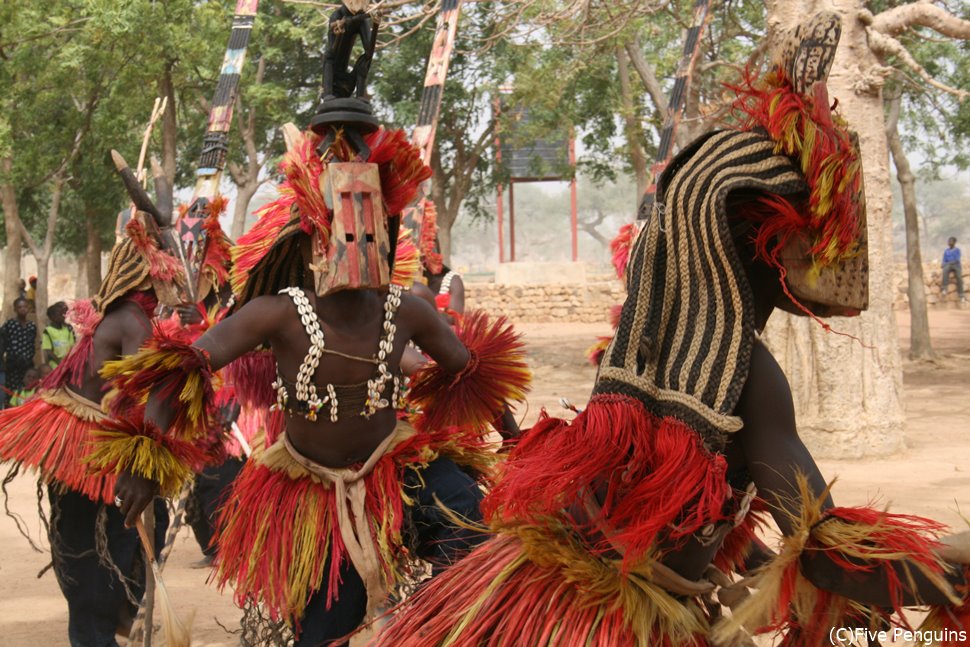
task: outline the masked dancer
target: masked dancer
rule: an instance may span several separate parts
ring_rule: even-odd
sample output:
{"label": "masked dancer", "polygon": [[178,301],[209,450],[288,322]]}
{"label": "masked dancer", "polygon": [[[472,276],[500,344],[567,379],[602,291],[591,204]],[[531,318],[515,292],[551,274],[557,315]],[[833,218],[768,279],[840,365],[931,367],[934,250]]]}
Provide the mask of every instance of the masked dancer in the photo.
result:
{"label": "masked dancer", "polygon": [[[171,250],[172,191],[164,177],[156,174],[158,205],[153,204],[125,167],[127,184],[138,210],[125,227],[125,236],[112,249],[106,275],[95,297],[74,304],[70,317],[78,336],[77,343],[44,382],[35,397],[22,406],[0,412],[0,459],[12,463],[13,473],[22,468],[37,470],[48,491],[51,513],[49,536],[54,570],[69,608],[68,637],[71,647],[100,647],[117,645],[115,632],[126,634],[144,587],[144,566],[137,532],[126,527],[113,492],[116,477],[91,473],[84,459],[93,437],[113,421],[102,410],[105,383],[98,372],[105,363],[135,352],[150,335],[157,305],[177,305],[184,272]],[[162,543],[168,519],[163,501],[155,500],[156,546]],[[140,415],[140,406],[129,415]]]}
{"label": "masked dancer", "polygon": [[[942,632],[969,620],[964,565],[970,556],[938,540],[944,527],[930,520],[864,507],[836,507],[823,477],[797,434],[789,383],[757,335],[776,306],[814,317],[855,314],[867,305],[865,217],[860,157],[844,122],[831,111],[824,81],[841,30],[838,16],[823,13],[791,35],[778,66],[761,79],[749,78],[735,89],[742,128],[708,133],[684,148],[659,179],[657,205],[634,242],[626,271],[628,292],[615,335],[605,351],[589,405],[572,422],[544,416],[515,447],[482,507],[495,536],[407,601],[376,642],[382,645],[588,645],[693,646],[751,644],[743,631],[781,633],[784,645],[827,645],[832,627],[876,628],[906,622],[901,607],[927,604],[932,611],[925,623],[957,645],[958,631]],[[777,554],[750,559],[755,529],[768,512],[784,535]],[[720,619],[721,602],[734,608],[729,620]],[[731,572],[746,572],[748,579],[733,583]]]}

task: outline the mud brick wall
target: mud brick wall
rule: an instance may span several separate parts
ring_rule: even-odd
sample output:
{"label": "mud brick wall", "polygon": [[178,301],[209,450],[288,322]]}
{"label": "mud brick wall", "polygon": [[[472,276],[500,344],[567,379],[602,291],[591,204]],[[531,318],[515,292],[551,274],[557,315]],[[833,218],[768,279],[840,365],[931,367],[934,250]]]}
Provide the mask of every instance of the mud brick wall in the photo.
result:
{"label": "mud brick wall", "polygon": [[622,303],[626,293],[618,280],[603,280],[574,285],[505,285],[493,283],[466,282],[465,286],[467,307],[483,309],[492,314],[505,314],[511,321],[526,322],[573,322],[594,323],[607,322],[610,307]]}

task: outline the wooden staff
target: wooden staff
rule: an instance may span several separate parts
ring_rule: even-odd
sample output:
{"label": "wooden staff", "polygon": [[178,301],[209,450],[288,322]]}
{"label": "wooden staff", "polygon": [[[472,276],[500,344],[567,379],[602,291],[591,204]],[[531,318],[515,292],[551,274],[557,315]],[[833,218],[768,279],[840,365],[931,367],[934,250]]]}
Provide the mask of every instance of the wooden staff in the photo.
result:
{"label": "wooden staff", "polygon": [[[145,592],[140,609],[144,610],[143,622],[146,627],[153,628],[155,593],[155,579],[152,564],[153,552],[145,562]],[[143,522],[147,537],[153,537],[155,532],[154,501],[143,513]],[[143,647],[152,647],[152,630],[145,631],[143,642]]]}
{"label": "wooden staff", "polygon": [[[174,543],[182,524],[190,486],[187,485],[181,492],[162,548],[158,558],[155,562],[159,573],[163,570],[166,562],[174,546]],[[145,636],[150,640],[149,634],[154,630],[152,624],[146,622],[148,616],[146,598],[143,598],[130,630],[127,647],[136,647],[140,631],[147,627]],[[154,568],[149,563],[148,568]]]}
{"label": "wooden staff", "polygon": [[144,166],[150,137],[155,124],[163,115],[167,107],[167,97],[161,98],[156,97],[150,117],[149,121],[145,130],[135,173],[138,180],[142,183],[143,187],[147,185],[147,174],[145,173]]}
{"label": "wooden staff", "polygon": [[[147,187],[147,175],[144,169],[144,164],[150,139],[154,126],[164,113],[167,106],[167,97],[160,98],[156,97],[153,106],[148,123],[145,130],[136,168],[135,175],[143,187]],[[143,601],[138,610],[144,612],[143,619],[144,626],[153,627],[155,591],[155,580],[150,561],[146,561],[145,570],[145,589]],[[149,536],[154,535],[155,525],[154,506],[152,505],[143,514],[145,528]],[[143,643],[143,647],[152,647],[152,630],[145,632]],[[130,203],[130,208],[134,210],[134,204]]]}
{"label": "wooden staff", "polygon": [[[180,620],[171,605],[171,601],[166,587],[162,578],[160,568],[155,558],[153,544],[142,520],[138,519],[135,524],[154,579],[164,635],[167,647],[191,647],[191,636],[187,625]],[[146,630],[146,640],[150,643],[151,625],[147,625]]]}
{"label": "wooden staff", "polygon": [[668,110],[661,133],[661,138],[656,157],[655,163],[651,166],[649,183],[642,197],[638,210],[638,220],[644,220],[649,217],[656,199],[657,182],[662,172],[673,157],[674,138],[686,105],[687,96],[692,72],[701,48],[703,34],[710,17],[709,8],[711,0],[695,0],[692,23],[686,34],[682,56],[668,103]]}

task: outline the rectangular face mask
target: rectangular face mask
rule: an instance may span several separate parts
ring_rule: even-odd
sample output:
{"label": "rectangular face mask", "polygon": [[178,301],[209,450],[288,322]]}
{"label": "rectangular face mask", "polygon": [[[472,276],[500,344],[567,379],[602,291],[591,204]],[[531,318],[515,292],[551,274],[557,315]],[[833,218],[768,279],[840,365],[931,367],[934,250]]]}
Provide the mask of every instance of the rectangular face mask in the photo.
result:
{"label": "rectangular face mask", "polygon": [[380,288],[389,285],[391,273],[389,262],[390,245],[383,205],[378,165],[368,163],[331,163],[320,177],[320,188],[333,214],[329,241],[323,241],[318,234],[314,234],[312,251],[316,293],[321,296],[338,290]]}
{"label": "rectangular face mask", "polygon": [[[780,260],[787,273],[786,281],[791,292],[801,303],[818,316],[854,316],[867,309],[869,302],[868,280],[869,274],[866,207],[864,182],[860,180],[859,193],[857,197],[859,224],[854,255],[830,266],[818,268],[810,253],[810,242],[803,237],[796,237],[781,251]],[[791,311],[786,304],[779,304],[787,310]]]}

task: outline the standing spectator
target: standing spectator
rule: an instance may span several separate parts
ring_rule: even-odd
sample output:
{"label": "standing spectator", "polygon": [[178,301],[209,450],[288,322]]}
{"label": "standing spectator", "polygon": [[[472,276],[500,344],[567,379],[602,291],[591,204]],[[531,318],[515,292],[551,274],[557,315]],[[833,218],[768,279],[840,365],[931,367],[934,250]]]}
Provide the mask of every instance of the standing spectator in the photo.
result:
{"label": "standing spectator", "polygon": [[47,308],[47,316],[50,323],[43,331],[41,345],[44,362],[53,369],[63,360],[75,343],[75,335],[71,326],[64,321],[68,308],[64,301],[59,301]]}
{"label": "standing spectator", "polygon": [[0,332],[4,340],[6,377],[5,389],[11,393],[22,389],[25,374],[33,365],[35,349],[35,342],[37,331],[35,323],[27,320],[29,308],[27,298],[17,298],[14,303],[15,317],[5,322]]}
{"label": "standing spectator", "polygon": [[962,279],[961,256],[961,251],[956,246],[957,239],[951,236],[948,240],[948,248],[944,250],[942,262],[942,293],[945,298],[947,291],[950,272],[955,273],[958,296],[961,302],[966,302]]}
{"label": "standing spectator", "polygon": [[18,298],[26,298],[27,293],[26,290],[26,281],[22,278],[18,280]]}
{"label": "standing spectator", "polygon": [[37,276],[30,276],[28,280],[28,285],[25,296],[31,306],[32,306],[36,298]]}
{"label": "standing spectator", "polygon": [[464,312],[464,285],[460,275],[445,265],[441,263],[440,270],[436,272],[425,267],[424,274],[429,289],[434,293],[436,306],[450,324],[454,325]]}

